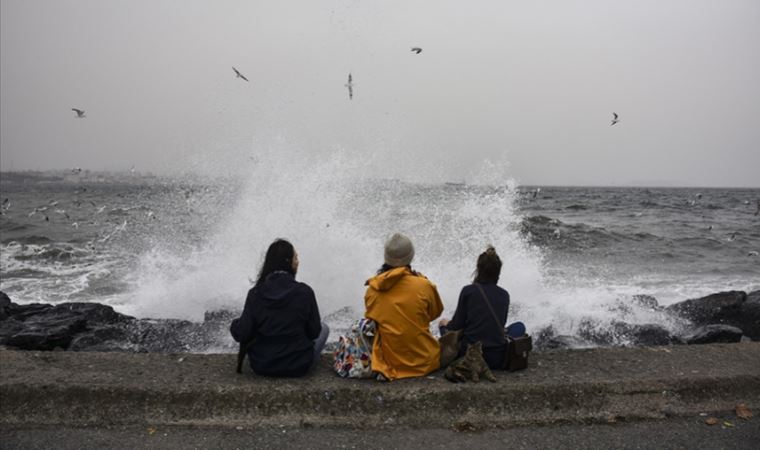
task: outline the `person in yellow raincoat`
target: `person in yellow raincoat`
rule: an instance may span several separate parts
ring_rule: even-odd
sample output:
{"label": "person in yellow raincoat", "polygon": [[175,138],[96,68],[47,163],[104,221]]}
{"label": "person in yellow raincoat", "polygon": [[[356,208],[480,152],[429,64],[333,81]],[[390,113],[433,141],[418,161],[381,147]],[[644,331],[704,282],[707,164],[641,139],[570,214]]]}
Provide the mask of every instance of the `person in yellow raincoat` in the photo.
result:
{"label": "person in yellow raincoat", "polygon": [[386,379],[391,380],[425,375],[438,369],[440,364],[440,345],[430,332],[429,324],[441,315],[443,306],[435,285],[422,275],[412,270],[410,265],[414,255],[414,249],[409,237],[396,233],[385,243],[384,256],[385,262],[378,274],[366,282],[367,288],[365,295],[366,317],[376,322],[376,334],[373,344],[371,362],[372,370]]}

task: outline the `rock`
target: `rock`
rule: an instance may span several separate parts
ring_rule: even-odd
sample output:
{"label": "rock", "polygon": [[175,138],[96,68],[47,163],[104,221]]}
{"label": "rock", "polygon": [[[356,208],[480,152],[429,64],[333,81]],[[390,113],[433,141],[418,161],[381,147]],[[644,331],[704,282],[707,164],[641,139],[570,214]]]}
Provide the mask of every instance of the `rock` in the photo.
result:
{"label": "rock", "polygon": [[6,310],[9,318],[22,322],[26,320],[27,318],[35,316],[51,309],[54,306],[47,304],[42,304],[36,303],[24,305],[19,305],[12,302]]}
{"label": "rock", "polygon": [[223,322],[229,324],[235,319],[239,318],[241,314],[241,311],[219,310],[214,310],[212,311],[206,311],[204,314],[204,322]]}
{"label": "rock", "polygon": [[635,346],[644,345],[648,346],[661,345],[668,345],[681,342],[678,338],[672,335],[670,331],[663,326],[658,324],[631,324],[619,321],[614,321],[606,323],[596,321],[589,319],[585,319],[579,324],[578,335],[579,337],[596,345],[605,346]]}
{"label": "rock", "polygon": [[720,324],[711,324],[699,328],[693,333],[685,338],[687,344],[730,343],[740,342],[742,338],[742,330],[736,327]]}
{"label": "rock", "polygon": [[48,312],[49,314],[70,313],[81,315],[90,325],[99,324],[112,324],[124,321],[134,320],[135,318],[115,312],[111,306],[95,303],[73,302],[60,304],[53,306],[52,310]]}
{"label": "rock", "polygon": [[537,351],[545,348],[544,344],[549,342],[553,338],[557,335],[556,331],[552,325],[550,325],[543,328],[539,329],[532,333],[533,343],[534,347]]}
{"label": "rock", "polygon": [[709,323],[726,323],[726,321],[734,321],[737,316],[741,314],[741,308],[747,297],[743,291],[731,291],[727,292],[723,292],[696,299],[690,299],[671,305],[666,308],[667,311],[674,313],[691,321],[698,325],[705,325]]}
{"label": "rock", "polygon": [[4,292],[0,291],[0,321],[4,320],[9,316],[7,311],[11,304],[12,303],[10,299]]}
{"label": "rock", "polygon": [[84,332],[77,334],[71,342],[68,349],[72,351],[139,351],[139,346],[136,341],[135,334],[132,330],[137,319],[133,319],[132,323],[128,322],[117,325],[106,325],[90,327]]}
{"label": "rock", "polygon": [[0,309],[3,313],[3,317],[0,321],[0,345],[6,345],[27,350],[51,350],[57,348],[67,349],[77,336],[97,327],[110,326],[135,320],[134,318],[117,313],[109,306],[96,303],[65,303],[57,305],[38,304],[19,305],[4,299],[0,301]]}
{"label": "rock", "polygon": [[161,320],[146,320],[137,321],[132,328],[135,343],[138,345],[139,351],[148,352],[186,352],[190,350],[195,340],[198,325],[190,321],[173,319]]}
{"label": "rock", "polygon": [[23,324],[23,329],[3,340],[3,344],[25,350],[52,350],[58,347],[66,349],[76,333],[85,329],[86,325],[86,321],[82,316],[77,314],[63,315],[58,315],[51,317],[46,317],[41,314],[40,316],[27,319]]}
{"label": "rock", "polygon": [[753,292],[748,295],[741,291],[730,291],[713,294],[702,298],[688,300],[668,306],[666,310],[671,313],[687,319],[699,326],[714,324],[721,324],[733,326],[742,330],[744,334],[754,340],[760,340],[760,291]]}
{"label": "rock", "polygon": [[7,345],[7,340],[14,335],[24,330],[24,326],[25,326],[23,322],[15,320],[7,317],[0,321],[0,345]]}
{"label": "rock", "polygon": [[533,346],[536,351],[553,350],[580,348],[586,348],[594,346],[589,342],[576,336],[568,335],[561,335],[557,334],[556,329],[551,325],[540,329],[532,334],[533,340]]}
{"label": "rock", "polygon": [[1,294],[0,302],[0,345],[29,350],[50,350],[59,348],[77,351],[199,352],[211,350],[234,350],[235,346],[229,334],[229,323],[240,314],[230,311],[213,311],[206,313],[204,322],[200,323],[171,319],[138,319],[115,312],[111,306],[95,303],[64,303],[56,305],[40,304],[19,305],[12,302],[7,295]]}
{"label": "rock", "polygon": [[668,345],[676,343],[680,343],[680,340],[671,334],[671,332],[661,325],[655,324],[629,324],[622,322],[614,322],[613,327],[614,331],[618,338],[623,341],[627,340],[630,345],[641,346],[647,346]]}
{"label": "rock", "polygon": [[562,349],[585,348],[592,347],[592,344],[575,336],[567,335],[557,335],[543,341],[540,350],[558,350]]}
{"label": "rock", "polygon": [[760,341],[760,290],[748,293],[745,301],[742,307],[742,315],[743,323],[737,326],[742,329],[745,335],[755,341]]}
{"label": "rock", "polygon": [[615,342],[616,338],[612,329],[609,323],[605,323],[589,318],[583,318],[579,324],[577,334],[583,340],[588,341],[596,345],[605,346],[611,345]]}
{"label": "rock", "polygon": [[638,305],[652,310],[656,310],[660,308],[659,304],[656,298],[650,295],[638,294],[632,296],[632,302]]}

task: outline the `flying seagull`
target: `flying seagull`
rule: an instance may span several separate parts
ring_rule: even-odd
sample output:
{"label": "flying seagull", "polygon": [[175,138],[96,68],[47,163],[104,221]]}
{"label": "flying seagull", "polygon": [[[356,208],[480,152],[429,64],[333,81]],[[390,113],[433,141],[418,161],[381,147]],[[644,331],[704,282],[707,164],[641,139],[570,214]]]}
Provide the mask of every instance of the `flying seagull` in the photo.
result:
{"label": "flying seagull", "polygon": [[75,108],[72,108],[72,111],[76,112],[77,116],[77,118],[85,118],[85,112],[86,111]]}
{"label": "flying seagull", "polygon": [[618,116],[614,111],[613,113],[613,120],[611,122],[611,126],[614,125],[619,122]]}
{"label": "flying seagull", "polygon": [[241,78],[247,82],[250,81],[233,66],[232,68],[236,75],[236,78]]}
{"label": "flying seagull", "polygon": [[422,51],[423,50],[419,47],[414,47],[410,49],[412,50],[411,51],[416,53],[417,54],[421,53]]}
{"label": "flying seagull", "polygon": [[353,87],[352,76],[350,72],[348,76],[348,81],[345,85],[348,89],[349,95],[349,99],[352,100],[353,94]]}

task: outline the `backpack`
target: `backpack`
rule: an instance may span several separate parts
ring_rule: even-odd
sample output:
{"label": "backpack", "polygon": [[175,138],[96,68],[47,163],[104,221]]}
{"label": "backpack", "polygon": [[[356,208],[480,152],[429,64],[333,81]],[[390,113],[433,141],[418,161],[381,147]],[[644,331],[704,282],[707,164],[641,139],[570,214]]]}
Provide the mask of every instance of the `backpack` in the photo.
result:
{"label": "backpack", "polygon": [[333,367],[337,374],[345,378],[372,378],[371,357],[372,345],[375,333],[375,322],[366,318],[362,318],[351,327],[346,336],[340,336],[337,349],[334,353]]}

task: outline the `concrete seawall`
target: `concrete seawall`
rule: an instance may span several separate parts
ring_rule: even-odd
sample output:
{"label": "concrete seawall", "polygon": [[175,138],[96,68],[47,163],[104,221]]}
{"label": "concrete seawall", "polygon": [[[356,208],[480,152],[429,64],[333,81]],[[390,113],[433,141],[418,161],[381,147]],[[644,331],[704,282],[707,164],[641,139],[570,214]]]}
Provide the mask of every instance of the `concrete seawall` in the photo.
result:
{"label": "concrete seawall", "polygon": [[529,369],[517,373],[498,372],[496,383],[451,384],[437,372],[428,377],[384,383],[368,380],[346,380],[335,376],[325,358],[315,372],[301,379],[275,379],[256,376],[249,370],[236,374],[234,354],[151,354],[0,351],[0,423],[13,426],[46,425],[86,426],[91,425],[188,425],[230,426],[275,425],[310,427],[353,426],[370,428],[387,426],[484,428],[535,424],[603,422],[653,419],[732,410],[737,402],[744,402],[757,412],[760,408],[760,342],[733,344],[597,349],[533,353]]}

